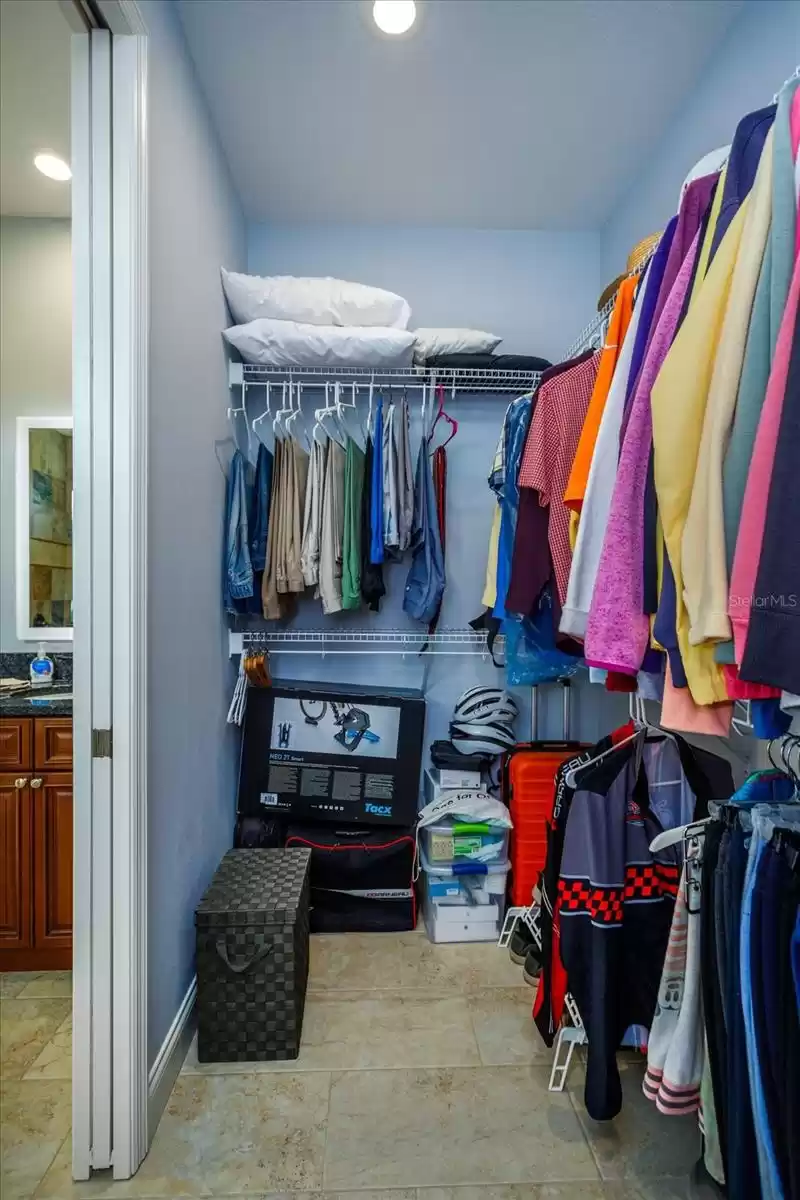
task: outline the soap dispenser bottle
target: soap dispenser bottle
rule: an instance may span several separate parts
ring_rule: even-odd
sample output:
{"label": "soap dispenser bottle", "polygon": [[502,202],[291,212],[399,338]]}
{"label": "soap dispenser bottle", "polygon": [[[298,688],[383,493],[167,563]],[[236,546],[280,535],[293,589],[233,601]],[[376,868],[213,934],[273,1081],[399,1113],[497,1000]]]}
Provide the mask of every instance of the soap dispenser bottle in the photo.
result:
{"label": "soap dispenser bottle", "polygon": [[38,647],[38,653],[30,662],[30,683],[32,688],[41,688],[52,685],[54,670],[54,662],[45,652],[45,643],[40,643]]}

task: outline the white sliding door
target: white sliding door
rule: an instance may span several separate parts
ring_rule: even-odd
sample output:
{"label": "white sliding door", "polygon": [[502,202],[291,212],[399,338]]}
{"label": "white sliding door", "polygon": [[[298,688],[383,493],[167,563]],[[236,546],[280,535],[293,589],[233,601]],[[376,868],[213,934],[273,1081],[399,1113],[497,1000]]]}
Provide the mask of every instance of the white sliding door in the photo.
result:
{"label": "white sliding door", "polygon": [[73,1135],[73,1176],[87,1180],[92,1170],[113,1167],[115,1179],[134,1174],[147,1150],[146,965],[146,493],[147,452],[146,39],[135,4],[109,5],[109,28],[74,34],[72,100],[73,220],[74,582],[74,777],[75,789]]}
{"label": "white sliding door", "polygon": [[112,1075],[111,1070],[112,975],[111,778],[112,676],[111,531],[111,92],[110,36],[106,30],[73,35],[72,90],[73,246],[74,577],[74,908],[73,1175],[86,1179],[90,1170],[111,1166]]}

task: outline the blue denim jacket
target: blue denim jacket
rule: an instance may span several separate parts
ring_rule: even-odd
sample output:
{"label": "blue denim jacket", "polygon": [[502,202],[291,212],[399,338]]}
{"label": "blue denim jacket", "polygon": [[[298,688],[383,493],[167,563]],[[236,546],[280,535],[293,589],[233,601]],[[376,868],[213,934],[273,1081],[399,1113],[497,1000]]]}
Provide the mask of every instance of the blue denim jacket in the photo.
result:
{"label": "blue denim jacket", "polygon": [[252,596],[254,579],[249,547],[246,483],[246,462],[238,449],[233,456],[227,482],[223,559],[223,596],[225,609],[230,612],[238,612],[234,602]]}

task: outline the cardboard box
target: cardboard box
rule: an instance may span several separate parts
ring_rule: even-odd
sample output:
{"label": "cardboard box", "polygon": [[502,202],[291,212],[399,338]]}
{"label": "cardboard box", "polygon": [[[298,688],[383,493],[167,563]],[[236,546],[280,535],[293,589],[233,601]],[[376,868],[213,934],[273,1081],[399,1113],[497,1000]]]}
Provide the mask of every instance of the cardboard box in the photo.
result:
{"label": "cardboard box", "polygon": [[413,690],[275,680],[271,689],[249,688],[242,742],[238,805],[240,815],[291,816],[293,820],[308,818],[337,824],[414,825],[418,808],[425,711],[423,693]]}
{"label": "cardboard box", "polygon": [[433,802],[449,791],[482,790],[483,786],[481,773],[477,772],[449,769],[425,768],[423,794],[425,804]]}

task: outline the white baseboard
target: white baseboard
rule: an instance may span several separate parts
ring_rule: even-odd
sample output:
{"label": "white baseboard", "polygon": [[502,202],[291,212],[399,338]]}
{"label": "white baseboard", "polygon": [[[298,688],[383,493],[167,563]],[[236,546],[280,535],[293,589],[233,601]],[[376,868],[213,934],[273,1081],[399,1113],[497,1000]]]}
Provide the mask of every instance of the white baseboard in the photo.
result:
{"label": "white baseboard", "polygon": [[148,1085],[148,1145],[152,1140],[184,1061],[195,1030],[195,1004],[197,993],[197,979],[193,977],[169,1030],[150,1071]]}

